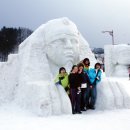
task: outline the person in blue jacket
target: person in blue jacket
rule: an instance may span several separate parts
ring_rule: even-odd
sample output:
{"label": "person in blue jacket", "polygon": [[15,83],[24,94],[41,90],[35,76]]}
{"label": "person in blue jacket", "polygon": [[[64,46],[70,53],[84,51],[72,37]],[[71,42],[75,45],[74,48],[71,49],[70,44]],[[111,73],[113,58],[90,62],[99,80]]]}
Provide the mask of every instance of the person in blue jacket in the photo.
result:
{"label": "person in blue jacket", "polygon": [[87,86],[86,95],[86,108],[89,109],[95,109],[95,106],[97,94],[97,88],[96,90],[97,82],[98,84],[101,80],[101,75],[102,73],[101,68],[101,64],[100,63],[96,63],[94,69],[90,68],[87,72],[88,75],[90,80],[91,85]]}

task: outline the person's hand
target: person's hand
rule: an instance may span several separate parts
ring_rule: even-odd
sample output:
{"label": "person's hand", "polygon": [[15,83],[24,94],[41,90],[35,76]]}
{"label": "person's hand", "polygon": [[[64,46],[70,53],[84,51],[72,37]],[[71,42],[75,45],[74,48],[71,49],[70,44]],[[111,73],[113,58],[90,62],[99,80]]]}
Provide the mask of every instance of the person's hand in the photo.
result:
{"label": "person's hand", "polygon": [[55,83],[55,85],[59,85],[59,81]]}
{"label": "person's hand", "polygon": [[79,70],[78,74],[79,72],[79,74],[82,73],[82,70]]}
{"label": "person's hand", "polygon": [[93,87],[91,84],[90,86],[91,90]]}
{"label": "person's hand", "polygon": [[80,94],[81,92],[81,88],[80,87],[76,88],[78,89],[77,94]]}
{"label": "person's hand", "polygon": [[97,80],[99,80],[99,77],[96,77]]}
{"label": "person's hand", "polygon": [[65,87],[65,88],[66,93],[69,89],[69,87]]}
{"label": "person's hand", "polygon": [[77,89],[80,90],[81,90],[79,86]]}

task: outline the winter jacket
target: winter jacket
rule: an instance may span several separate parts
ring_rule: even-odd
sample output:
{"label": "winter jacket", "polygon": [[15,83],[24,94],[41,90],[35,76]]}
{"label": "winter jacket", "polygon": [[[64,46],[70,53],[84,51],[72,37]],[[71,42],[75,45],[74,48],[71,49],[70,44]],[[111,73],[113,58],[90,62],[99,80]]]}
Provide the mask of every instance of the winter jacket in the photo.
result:
{"label": "winter jacket", "polygon": [[85,65],[86,64],[82,63],[84,66],[84,71],[85,71],[89,70],[89,66],[85,66]]}
{"label": "winter jacket", "polygon": [[89,79],[88,74],[83,71],[80,75],[79,73],[80,76],[81,84],[88,83],[86,84],[91,85],[91,83]]}
{"label": "winter jacket", "polygon": [[[101,81],[101,77],[102,71],[100,70],[98,70],[99,71],[97,76],[97,70],[96,69],[93,69],[91,68],[85,72],[88,74],[91,84],[97,85],[96,84]],[[96,82],[95,83],[95,81],[96,81]]]}
{"label": "winter jacket", "polygon": [[66,72],[64,76],[63,76],[60,74],[57,75],[54,81],[56,83],[57,83],[61,84],[64,88],[68,87],[69,82],[68,79],[68,74]]}
{"label": "winter jacket", "polygon": [[70,88],[77,88],[81,86],[81,78],[79,74],[77,73],[70,73],[69,78],[68,76],[69,80],[69,84]]}

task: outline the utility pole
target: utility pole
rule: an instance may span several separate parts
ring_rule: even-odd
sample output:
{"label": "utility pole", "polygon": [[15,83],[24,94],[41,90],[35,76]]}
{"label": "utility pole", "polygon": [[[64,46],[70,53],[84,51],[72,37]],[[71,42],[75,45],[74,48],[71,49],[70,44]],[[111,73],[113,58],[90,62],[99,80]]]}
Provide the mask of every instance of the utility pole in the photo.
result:
{"label": "utility pole", "polygon": [[111,31],[102,31],[102,33],[110,33],[108,34],[112,36],[112,45],[114,45],[114,35],[113,30]]}

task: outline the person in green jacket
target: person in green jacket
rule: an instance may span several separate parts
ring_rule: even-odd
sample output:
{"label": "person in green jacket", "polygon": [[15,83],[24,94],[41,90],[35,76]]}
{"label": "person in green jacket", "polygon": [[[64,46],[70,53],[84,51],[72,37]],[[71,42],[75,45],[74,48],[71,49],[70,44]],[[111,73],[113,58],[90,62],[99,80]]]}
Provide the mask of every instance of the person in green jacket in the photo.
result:
{"label": "person in green jacket", "polygon": [[56,77],[54,81],[56,85],[62,85],[67,93],[69,94],[69,86],[68,73],[67,73],[65,68],[63,67],[62,67],[59,69],[59,73]]}

